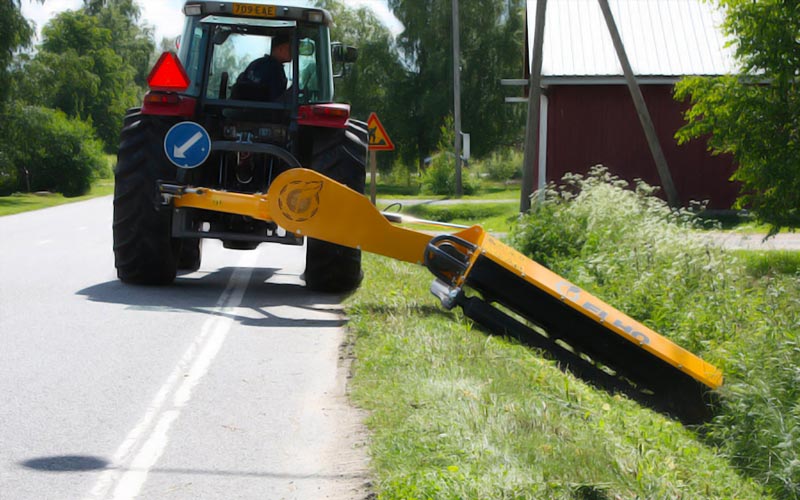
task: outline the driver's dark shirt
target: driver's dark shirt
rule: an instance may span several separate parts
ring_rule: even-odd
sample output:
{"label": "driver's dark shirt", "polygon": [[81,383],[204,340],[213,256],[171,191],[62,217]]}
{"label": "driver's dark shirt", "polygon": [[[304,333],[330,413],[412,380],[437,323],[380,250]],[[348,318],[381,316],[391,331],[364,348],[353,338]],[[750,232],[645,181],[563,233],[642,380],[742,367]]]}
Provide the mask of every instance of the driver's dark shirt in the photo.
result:
{"label": "driver's dark shirt", "polygon": [[270,56],[264,56],[253,61],[248,66],[238,77],[232,92],[232,98],[236,99],[270,101],[275,101],[286,91],[287,81],[283,68],[283,64]]}

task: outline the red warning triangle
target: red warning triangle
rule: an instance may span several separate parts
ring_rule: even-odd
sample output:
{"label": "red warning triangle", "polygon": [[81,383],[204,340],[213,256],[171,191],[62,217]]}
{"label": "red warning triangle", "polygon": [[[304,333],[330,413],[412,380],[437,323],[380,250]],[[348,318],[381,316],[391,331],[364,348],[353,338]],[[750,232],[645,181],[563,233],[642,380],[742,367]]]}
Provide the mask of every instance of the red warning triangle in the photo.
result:
{"label": "red warning triangle", "polygon": [[375,113],[373,111],[370,115],[367,123],[369,135],[369,150],[374,151],[393,151],[395,147]]}
{"label": "red warning triangle", "polygon": [[151,90],[162,91],[174,91],[181,92],[187,89],[190,84],[190,80],[185,70],[176,55],[171,52],[164,52],[158,60],[148,77],[148,84]]}

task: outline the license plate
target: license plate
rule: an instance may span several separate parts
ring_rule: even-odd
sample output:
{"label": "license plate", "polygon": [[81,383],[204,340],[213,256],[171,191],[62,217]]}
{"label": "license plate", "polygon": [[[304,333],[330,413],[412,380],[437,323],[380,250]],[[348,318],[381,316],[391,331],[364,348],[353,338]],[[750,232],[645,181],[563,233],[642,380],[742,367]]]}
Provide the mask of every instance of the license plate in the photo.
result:
{"label": "license plate", "polygon": [[233,3],[233,9],[232,11],[234,15],[257,17],[270,18],[277,16],[277,10],[276,6],[238,3]]}

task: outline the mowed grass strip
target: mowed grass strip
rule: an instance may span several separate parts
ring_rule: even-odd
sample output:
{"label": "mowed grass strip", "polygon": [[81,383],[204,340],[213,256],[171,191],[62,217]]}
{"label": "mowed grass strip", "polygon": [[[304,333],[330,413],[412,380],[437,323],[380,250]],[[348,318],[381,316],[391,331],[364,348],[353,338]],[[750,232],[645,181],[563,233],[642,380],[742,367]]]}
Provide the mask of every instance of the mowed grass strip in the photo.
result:
{"label": "mowed grass strip", "polygon": [[102,179],[93,183],[92,187],[86,195],[75,197],[64,197],[63,195],[55,193],[16,193],[12,195],[0,197],[0,216],[10,215],[30,211],[81,201],[97,197],[110,195],[113,194],[114,184],[113,180],[107,179]]}
{"label": "mowed grass strip", "polygon": [[88,193],[84,195],[75,197],[66,197],[58,193],[43,192],[37,193],[15,193],[9,196],[0,196],[0,216],[11,215],[85,200],[97,197],[111,195],[114,190],[113,169],[116,163],[116,155],[106,154],[105,158],[107,165],[107,169],[99,174],[100,178],[94,180]]}
{"label": "mowed grass strip", "polygon": [[562,371],[536,351],[487,334],[456,311],[444,311],[427,289],[433,277],[424,268],[365,254],[365,280],[360,290],[346,301],[356,356],[351,394],[358,405],[369,410],[368,425],[372,433],[370,452],[374,469],[378,499],[539,499],[770,498],[752,480],[741,478],[727,461],[684,426],[621,397],[600,393]]}
{"label": "mowed grass strip", "polygon": [[403,213],[420,218],[456,224],[469,225],[480,223],[483,228],[491,232],[505,232],[509,231],[513,223],[517,219],[519,212],[519,202],[513,202],[465,202],[467,203],[443,204],[424,204],[412,205],[404,208]]}

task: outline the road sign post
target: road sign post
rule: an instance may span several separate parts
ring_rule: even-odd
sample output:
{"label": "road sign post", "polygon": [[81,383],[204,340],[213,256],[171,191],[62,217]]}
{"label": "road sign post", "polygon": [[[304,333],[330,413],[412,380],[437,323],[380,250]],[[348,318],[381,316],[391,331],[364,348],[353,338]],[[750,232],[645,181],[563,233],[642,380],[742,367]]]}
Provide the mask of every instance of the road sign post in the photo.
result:
{"label": "road sign post", "polygon": [[376,203],[376,179],[377,175],[376,168],[376,151],[393,151],[395,147],[375,113],[373,111],[370,115],[367,123],[368,127],[369,137],[368,148],[370,153],[369,157],[370,179],[370,199],[374,206]]}

